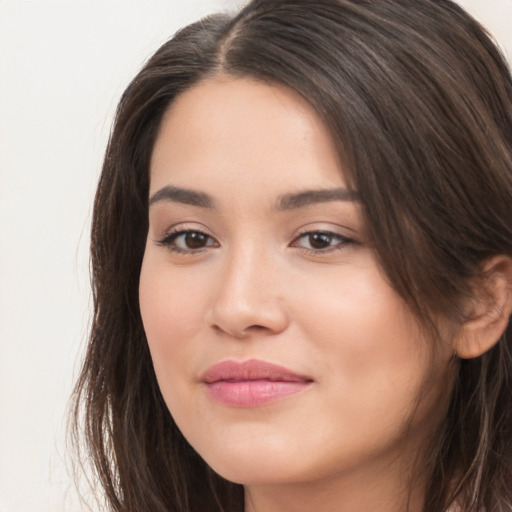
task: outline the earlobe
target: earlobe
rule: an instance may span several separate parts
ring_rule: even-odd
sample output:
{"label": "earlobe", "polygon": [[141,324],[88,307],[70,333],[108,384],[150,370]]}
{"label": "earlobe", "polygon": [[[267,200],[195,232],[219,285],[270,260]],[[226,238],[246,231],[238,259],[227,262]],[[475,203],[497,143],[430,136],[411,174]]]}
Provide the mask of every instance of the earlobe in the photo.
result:
{"label": "earlobe", "polygon": [[512,312],[512,259],[501,254],[488,260],[482,265],[482,278],[471,302],[471,306],[466,320],[455,339],[455,349],[458,356],[467,359],[481,356],[495,345],[506,329]]}

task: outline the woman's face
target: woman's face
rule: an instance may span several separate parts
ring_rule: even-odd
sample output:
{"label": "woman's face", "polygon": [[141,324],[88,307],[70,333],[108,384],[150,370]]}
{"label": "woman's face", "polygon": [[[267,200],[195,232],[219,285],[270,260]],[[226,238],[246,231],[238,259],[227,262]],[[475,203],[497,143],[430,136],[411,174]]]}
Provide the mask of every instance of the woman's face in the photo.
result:
{"label": "woman's face", "polygon": [[291,90],[243,79],[220,77],[198,84],[180,96],[165,117],[151,159],[149,230],[140,279],[140,308],[157,378],[168,408],[185,437],[212,468],[229,480],[246,484],[313,482],[341,475],[380,471],[394,460],[408,463],[403,456],[422,445],[442,414],[449,388],[449,361],[453,350],[447,340],[434,348],[423,337],[413,315],[382,274],[366,233],[356,192],[348,192],[340,162],[327,129],[309,104]]}

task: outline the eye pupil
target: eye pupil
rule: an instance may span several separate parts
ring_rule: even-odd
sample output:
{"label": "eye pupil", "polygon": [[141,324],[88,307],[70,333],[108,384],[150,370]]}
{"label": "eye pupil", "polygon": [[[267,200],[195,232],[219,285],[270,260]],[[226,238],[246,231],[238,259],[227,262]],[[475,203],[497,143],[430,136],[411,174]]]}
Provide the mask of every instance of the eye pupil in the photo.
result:
{"label": "eye pupil", "polygon": [[328,234],[322,233],[314,233],[309,235],[309,242],[311,247],[315,249],[322,249],[330,246],[332,240],[332,236]]}
{"label": "eye pupil", "polygon": [[190,232],[185,235],[185,243],[188,248],[193,249],[198,249],[204,247],[207,243],[208,236],[204,234],[199,232]]}

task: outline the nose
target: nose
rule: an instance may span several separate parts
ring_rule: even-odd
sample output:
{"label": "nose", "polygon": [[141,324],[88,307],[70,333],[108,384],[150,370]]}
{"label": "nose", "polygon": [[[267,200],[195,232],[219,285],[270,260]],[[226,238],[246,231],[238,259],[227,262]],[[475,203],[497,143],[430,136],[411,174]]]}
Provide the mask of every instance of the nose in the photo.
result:
{"label": "nose", "polygon": [[219,333],[242,339],[254,334],[265,335],[277,334],[285,330],[289,321],[285,305],[283,290],[283,276],[279,274],[276,263],[272,261],[271,257],[266,256],[258,249],[252,250],[248,249],[233,254],[222,262],[222,270],[219,275],[210,314],[209,324]]}

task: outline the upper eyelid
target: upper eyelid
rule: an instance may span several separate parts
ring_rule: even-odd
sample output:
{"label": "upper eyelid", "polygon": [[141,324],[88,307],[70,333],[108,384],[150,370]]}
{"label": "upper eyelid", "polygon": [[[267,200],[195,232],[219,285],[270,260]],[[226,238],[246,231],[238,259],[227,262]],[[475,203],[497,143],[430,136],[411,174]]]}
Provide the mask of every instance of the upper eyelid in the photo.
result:
{"label": "upper eyelid", "polygon": [[161,234],[157,236],[161,239],[177,233],[186,232],[199,232],[204,234],[213,238],[217,238],[215,234],[203,224],[193,221],[188,222],[182,222],[174,224],[162,230],[158,230]]}
{"label": "upper eyelid", "polygon": [[356,241],[352,237],[341,234],[333,231],[325,230],[309,230],[299,234],[295,236],[290,245],[294,244],[294,243],[303,238],[309,236],[313,234],[322,234],[326,235],[331,236],[338,239],[342,241]]}
{"label": "upper eyelid", "polygon": [[308,230],[300,233],[294,238],[296,239],[305,236],[313,234],[323,234],[341,238],[350,238],[350,237],[341,233],[335,231],[329,230],[319,229],[313,230]]}
{"label": "upper eyelid", "polygon": [[[358,230],[345,225],[334,224],[328,225],[322,221],[309,223],[296,230],[291,235],[290,245],[300,238],[309,234],[320,233],[326,234],[346,240],[358,241]],[[164,230],[160,230],[160,234],[157,234],[153,237],[155,242],[160,242],[174,235],[179,235],[180,233],[197,232],[204,234],[220,244],[220,240],[219,236],[206,226],[199,222],[193,220],[174,224]]]}
{"label": "upper eyelid", "polygon": [[[164,236],[155,241],[157,245],[166,247],[174,252],[182,253],[191,255],[201,253],[208,249],[217,248],[221,245],[216,238],[205,232],[197,229],[189,228],[169,229]],[[354,239],[335,232],[331,230],[310,229],[299,234],[294,237],[288,246],[310,253],[321,254],[327,254],[340,249],[349,244],[359,244]],[[198,248],[181,248],[173,244],[178,238],[189,233],[201,233],[211,240],[211,244]],[[324,248],[318,249],[310,249],[306,247],[301,247],[299,241],[304,238],[314,234],[322,234],[330,236],[334,239],[335,243]]]}
{"label": "upper eyelid", "polygon": [[[192,256],[200,254],[209,249],[221,247],[219,243],[214,237],[203,231],[196,229],[185,229],[168,230],[164,236],[159,238],[154,241],[157,246],[160,246],[173,253]],[[210,243],[202,247],[196,248],[188,248],[180,247],[175,241],[181,237],[190,233],[200,233],[204,235],[208,238]]]}
{"label": "upper eyelid", "polygon": [[183,228],[173,229],[171,228],[165,232],[162,236],[157,239],[157,243],[158,241],[162,242],[171,238],[177,238],[180,236],[185,235],[189,233],[200,233],[217,242],[218,243],[216,237],[209,233],[204,230],[193,228]]}
{"label": "upper eyelid", "polygon": [[297,230],[294,236],[294,239],[299,238],[298,237],[314,233],[322,233],[340,237],[348,239],[353,239],[357,238],[358,234],[358,230],[351,228],[348,226],[336,225],[332,227],[315,227],[311,225],[307,225]]}

